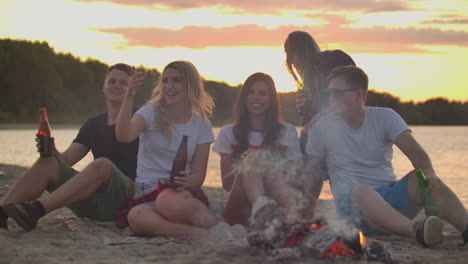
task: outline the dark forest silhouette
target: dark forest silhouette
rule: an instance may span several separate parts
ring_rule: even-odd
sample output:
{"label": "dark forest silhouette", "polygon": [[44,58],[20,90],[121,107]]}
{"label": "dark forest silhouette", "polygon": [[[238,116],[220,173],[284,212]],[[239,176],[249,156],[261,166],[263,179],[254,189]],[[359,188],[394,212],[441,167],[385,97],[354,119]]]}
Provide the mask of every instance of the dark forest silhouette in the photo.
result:
{"label": "dark forest silhouette", "polygon": [[[105,110],[104,98],[102,92],[102,87],[107,64],[93,59],[83,60],[69,53],[57,53],[45,42],[35,42],[20,40],[0,39],[0,123],[17,123],[36,122],[39,115],[39,107],[46,106],[49,117],[53,123],[81,123],[87,118]],[[440,97],[429,99],[421,103],[403,102],[397,96],[387,93],[383,93],[371,90],[368,95],[368,105],[390,107],[396,111],[411,125],[468,125],[468,101],[455,101]],[[212,121],[214,125],[222,125],[231,122],[232,108],[240,86],[231,86],[226,83],[206,80],[205,84],[208,91],[214,98],[216,107]],[[145,82],[137,94],[135,100],[136,107],[141,106],[150,95],[153,87],[160,74],[156,69],[140,66],[137,70],[144,70],[146,74]],[[295,106],[295,95],[293,91],[289,93],[280,93],[283,111],[286,121],[297,125]]]}

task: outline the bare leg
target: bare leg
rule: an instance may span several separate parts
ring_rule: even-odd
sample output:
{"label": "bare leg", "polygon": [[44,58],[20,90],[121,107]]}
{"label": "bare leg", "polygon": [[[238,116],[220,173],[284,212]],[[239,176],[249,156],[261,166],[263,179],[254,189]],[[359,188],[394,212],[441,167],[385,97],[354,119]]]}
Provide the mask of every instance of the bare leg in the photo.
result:
{"label": "bare leg", "polygon": [[[432,197],[438,206],[439,212],[437,216],[447,221],[457,228],[461,232],[465,231],[468,224],[468,215],[466,210],[463,205],[459,199],[448,186],[441,182],[441,188],[439,193],[433,193]],[[421,203],[420,198],[419,185],[416,172],[414,171],[409,175],[408,184],[408,191],[410,199],[418,203]]]}
{"label": "bare leg", "polygon": [[155,211],[160,215],[169,221],[178,223],[191,225],[203,228],[208,228],[216,224],[218,220],[214,214],[199,200],[193,197],[191,193],[187,191],[176,191],[172,189],[165,189],[157,198],[155,204]]}
{"label": "bare leg", "polygon": [[410,238],[413,232],[413,226],[414,222],[400,213],[391,206],[373,189],[367,185],[360,184],[354,187],[351,195],[352,201],[361,211],[361,212],[371,226],[377,230],[389,234],[394,234]]}
{"label": "bare leg", "polygon": [[90,163],[83,171],[74,176],[47,197],[40,200],[47,212],[50,212],[86,198],[95,193],[101,187],[108,183],[111,175],[112,165],[108,159],[104,158],[99,158]]}
{"label": "bare leg", "polygon": [[251,205],[255,203],[255,202],[259,196],[264,196],[266,192],[265,191],[264,181],[263,177],[263,173],[257,169],[245,169],[244,171],[243,169],[242,180],[243,184],[242,185],[243,188],[247,198]]}
{"label": "bare leg", "polygon": [[285,208],[290,208],[291,206],[295,207],[295,203],[293,197],[293,191],[285,180],[283,176],[276,171],[271,170],[265,177],[265,183],[269,193],[273,197],[280,207]]}
{"label": "bare leg", "polygon": [[58,180],[59,176],[58,167],[58,160],[54,157],[47,158],[40,158],[35,162],[31,168],[26,171],[23,175],[18,178],[0,202],[1,206],[9,202],[16,204],[27,201],[32,201],[40,197],[47,187],[48,185],[55,184]]}
{"label": "bare leg", "polygon": [[297,220],[298,214],[298,205],[295,203],[297,198],[293,195],[295,194],[291,187],[286,181],[285,177],[286,175],[278,173],[278,171],[274,170],[269,170],[271,171],[264,177],[266,186],[269,194],[271,195],[280,207],[286,210],[285,212],[287,217],[287,222],[293,222]]}
{"label": "bare leg", "polygon": [[247,198],[243,186],[243,179],[242,175],[236,175],[231,191],[225,205],[224,212],[224,217],[226,222],[231,225],[240,224],[246,226],[248,222],[252,208],[251,204]]}
{"label": "bare leg", "polygon": [[131,209],[128,215],[128,220],[130,227],[132,231],[139,235],[150,237],[157,236],[184,236],[186,235],[196,237],[208,237],[208,231],[204,229],[189,225],[171,222],[167,220],[156,212],[150,205],[142,204],[144,205],[139,205]]}

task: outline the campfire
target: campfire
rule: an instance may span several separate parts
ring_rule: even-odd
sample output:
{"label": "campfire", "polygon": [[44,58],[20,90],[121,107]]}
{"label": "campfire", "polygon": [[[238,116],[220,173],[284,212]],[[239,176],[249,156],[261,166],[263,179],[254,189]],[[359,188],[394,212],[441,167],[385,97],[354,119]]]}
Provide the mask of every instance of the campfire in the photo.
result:
{"label": "campfire", "polygon": [[268,254],[276,260],[290,258],[298,258],[306,256],[311,256],[316,258],[332,260],[333,261],[340,259],[360,260],[364,259],[366,260],[379,261],[383,263],[394,263],[391,258],[389,253],[385,251],[382,245],[376,242],[368,243],[365,236],[360,230],[351,236],[342,236],[335,231],[322,219],[318,219],[311,222],[305,222],[299,223],[289,226],[282,225],[278,219],[273,219],[265,230],[249,232],[247,239],[250,245],[262,248],[266,250]]}

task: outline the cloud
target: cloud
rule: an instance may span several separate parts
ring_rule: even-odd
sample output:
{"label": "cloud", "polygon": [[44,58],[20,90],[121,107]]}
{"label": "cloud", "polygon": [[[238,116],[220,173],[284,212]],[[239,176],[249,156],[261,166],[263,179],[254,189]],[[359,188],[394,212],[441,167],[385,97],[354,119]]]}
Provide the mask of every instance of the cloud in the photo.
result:
{"label": "cloud", "polygon": [[405,1],[399,0],[258,0],[254,1],[250,0],[179,0],[172,1],[164,0],[72,0],[79,2],[110,2],[122,5],[133,6],[145,6],[149,7],[158,6],[163,6],[174,9],[186,9],[199,8],[220,7],[236,9],[240,9],[249,12],[261,13],[270,12],[273,10],[310,10],[327,9],[336,11],[343,10],[347,10],[360,11],[368,13],[381,12],[390,12],[409,11],[414,9]]}
{"label": "cloud", "polygon": [[119,34],[128,40],[128,45],[134,45],[149,46],[159,48],[175,47],[176,46],[196,49],[200,49],[210,47],[252,46],[277,46],[282,42],[289,32],[293,31],[298,28],[294,26],[283,26],[273,30],[263,27],[255,25],[237,25],[237,26],[217,28],[202,26],[186,26],[179,30],[174,30],[154,27],[142,28],[127,28],[105,29],[97,29],[101,32]]}
{"label": "cloud", "polygon": [[426,20],[419,22],[422,24],[437,24],[441,25],[442,24],[459,25],[463,25],[468,24],[468,16],[466,16],[455,14],[440,14],[437,19]]}
{"label": "cloud", "polygon": [[462,18],[458,19],[438,19],[422,21],[421,23],[424,24],[446,24],[459,25],[463,25],[468,24],[468,18]]}
{"label": "cloud", "polygon": [[356,41],[366,43],[389,43],[387,44],[397,43],[409,45],[445,45],[467,47],[468,45],[468,32],[463,31],[449,30],[444,31],[439,29],[431,28],[389,28],[381,26],[376,26],[369,28],[358,28],[356,29],[340,28],[335,31],[331,37],[339,42],[349,42]]}
{"label": "cloud", "polygon": [[432,28],[389,28],[381,26],[376,26],[368,28],[356,28],[332,25],[296,27],[292,25],[282,26],[272,29],[256,25],[250,24],[218,28],[203,26],[187,26],[177,30],[154,27],[142,28],[131,28],[95,29],[101,32],[121,35],[128,41],[127,45],[146,46],[156,48],[181,47],[195,49],[200,49],[212,47],[255,46],[262,46],[276,47],[281,46],[289,33],[296,30],[306,31],[312,34],[320,46],[325,46],[338,44],[345,49],[351,48],[360,52],[378,53],[383,52],[407,53],[430,52],[414,46],[419,45],[442,45],[468,47],[468,32],[451,30],[444,31]]}

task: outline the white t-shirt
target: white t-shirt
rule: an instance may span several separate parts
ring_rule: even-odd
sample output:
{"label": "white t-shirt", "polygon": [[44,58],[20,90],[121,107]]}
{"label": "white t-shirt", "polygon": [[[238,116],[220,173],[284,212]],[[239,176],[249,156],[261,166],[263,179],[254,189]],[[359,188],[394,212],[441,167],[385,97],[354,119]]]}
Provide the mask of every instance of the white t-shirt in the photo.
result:
{"label": "white t-shirt", "polygon": [[[285,123],[279,138],[279,144],[280,148],[286,152],[286,158],[289,160],[293,160],[300,156],[301,154],[297,132],[296,128],[290,124]],[[233,132],[234,124],[229,124],[231,125],[224,126],[219,133],[216,141],[212,149],[215,152],[219,153],[232,154],[237,148],[238,144]],[[260,149],[264,139],[263,132],[249,131],[249,144],[248,149],[255,150]]]}
{"label": "white t-shirt", "polygon": [[187,171],[191,172],[191,163],[195,149],[197,144],[210,143],[214,142],[214,137],[210,121],[196,113],[192,113],[191,119],[183,124],[171,124],[170,128],[172,136],[169,143],[166,137],[160,132],[156,130],[154,105],[145,105],[135,113],[143,117],[146,123],[146,129],[140,133],[139,140],[139,149],[138,153],[136,182],[147,182],[170,177],[170,172],[175,155],[182,139],[183,135],[188,135],[188,140],[187,144],[188,152],[188,158]]}
{"label": "white t-shirt", "polygon": [[339,198],[340,194],[346,194],[350,192],[353,185],[358,184],[366,184],[374,188],[389,183],[395,182],[396,178],[392,164],[393,146],[397,137],[402,133],[409,130],[408,126],[404,121],[396,112],[389,108],[371,107],[365,107],[365,115],[364,120],[360,128],[356,129],[350,128],[342,118],[335,114],[331,114],[320,118],[310,131],[306,148],[306,153],[320,158],[325,159],[330,179],[332,192],[335,199]]}

